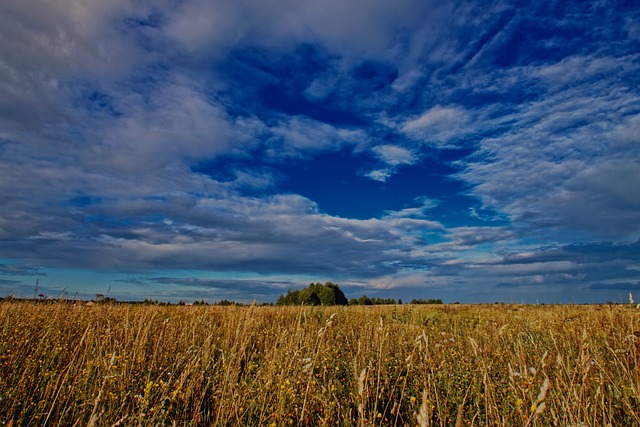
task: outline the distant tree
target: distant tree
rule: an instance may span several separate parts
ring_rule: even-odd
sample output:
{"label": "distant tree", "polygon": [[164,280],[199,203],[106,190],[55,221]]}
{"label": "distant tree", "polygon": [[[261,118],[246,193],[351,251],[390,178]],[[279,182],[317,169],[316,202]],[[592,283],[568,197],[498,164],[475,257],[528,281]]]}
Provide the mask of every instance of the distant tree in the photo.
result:
{"label": "distant tree", "polygon": [[289,290],[286,295],[280,295],[276,303],[276,305],[280,306],[289,305],[298,305],[300,304],[299,299],[300,290]]}
{"label": "distant tree", "polygon": [[371,299],[365,295],[364,295],[358,299],[358,305],[373,305],[373,303]]}
{"label": "distant tree", "polygon": [[303,288],[299,293],[298,300],[298,304],[311,306],[320,305],[321,301],[317,293],[314,289],[308,288]]}
{"label": "distant tree", "polygon": [[348,302],[349,305],[394,305],[398,303],[402,305],[402,301],[396,302],[396,300],[392,298],[388,298],[374,297],[370,298],[365,295],[361,296],[363,297],[357,298],[351,298]]}
{"label": "distant tree", "polygon": [[328,306],[339,305],[347,305],[348,303],[347,299],[343,292],[339,287],[339,286],[331,282],[327,282],[323,285],[317,282],[315,285],[311,284],[310,289],[313,287],[319,298],[322,305]]}
{"label": "distant tree", "polygon": [[325,284],[317,283],[312,283],[307,287],[300,290],[289,290],[286,295],[280,295],[276,303],[278,306],[289,305],[323,305],[327,306],[336,305],[347,305],[348,302],[346,297],[338,285],[327,281]]}

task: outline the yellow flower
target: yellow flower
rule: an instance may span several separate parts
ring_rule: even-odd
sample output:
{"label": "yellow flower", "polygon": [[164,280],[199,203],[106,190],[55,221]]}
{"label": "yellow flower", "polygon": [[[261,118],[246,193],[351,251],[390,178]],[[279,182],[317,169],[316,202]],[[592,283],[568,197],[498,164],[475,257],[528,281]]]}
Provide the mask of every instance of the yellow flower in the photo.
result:
{"label": "yellow flower", "polygon": [[521,406],[523,404],[523,400],[520,398],[518,398],[516,402],[517,407],[518,406]]}
{"label": "yellow flower", "polygon": [[410,397],[410,401],[413,405],[416,401],[416,397],[412,396]]}

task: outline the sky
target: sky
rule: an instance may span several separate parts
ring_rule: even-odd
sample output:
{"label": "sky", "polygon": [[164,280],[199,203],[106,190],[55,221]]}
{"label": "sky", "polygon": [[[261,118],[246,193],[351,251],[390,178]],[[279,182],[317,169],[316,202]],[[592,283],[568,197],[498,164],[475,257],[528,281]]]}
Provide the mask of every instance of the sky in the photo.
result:
{"label": "sky", "polygon": [[0,5],[0,295],[93,298],[97,293],[127,300],[275,302],[279,295],[317,281],[339,283],[347,297],[439,298],[447,302],[587,303],[628,301],[630,291],[640,297],[640,7],[634,1],[235,0],[1,0]]}

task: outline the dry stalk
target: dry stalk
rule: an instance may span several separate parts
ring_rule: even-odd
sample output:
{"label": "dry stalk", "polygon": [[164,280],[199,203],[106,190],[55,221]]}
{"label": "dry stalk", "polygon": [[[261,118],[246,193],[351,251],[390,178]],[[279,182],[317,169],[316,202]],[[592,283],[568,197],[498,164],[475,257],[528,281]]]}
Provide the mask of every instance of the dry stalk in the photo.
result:
{"label": "dry stalk", "polygon": [[99,415],[97,415],[97,410],[106,382],[110,377],[110,373],[116,358],[116,354],[115,351],[112,355],[107,371],[103,379],[101,387],[94,401],[93,408],[87,427],[94,427]]}

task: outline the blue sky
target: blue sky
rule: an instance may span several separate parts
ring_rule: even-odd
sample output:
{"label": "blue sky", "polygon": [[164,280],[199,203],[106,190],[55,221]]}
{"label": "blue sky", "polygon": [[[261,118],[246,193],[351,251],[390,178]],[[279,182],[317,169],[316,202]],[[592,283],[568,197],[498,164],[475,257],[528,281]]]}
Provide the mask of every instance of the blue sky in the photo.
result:
{"label": "blue sky", "polygon": [[278,295],[319,280],[339,283],[348,297],[439,298],[449,302],[626,302],[629,292],[640,293],[640,8],[632,1],[332,1],[159,0],[61,1],[5,0],[0,5],[0,293],[32,297],[36,280],[43,295],[90,298],[101,292],[122,299],[275,301]]}

